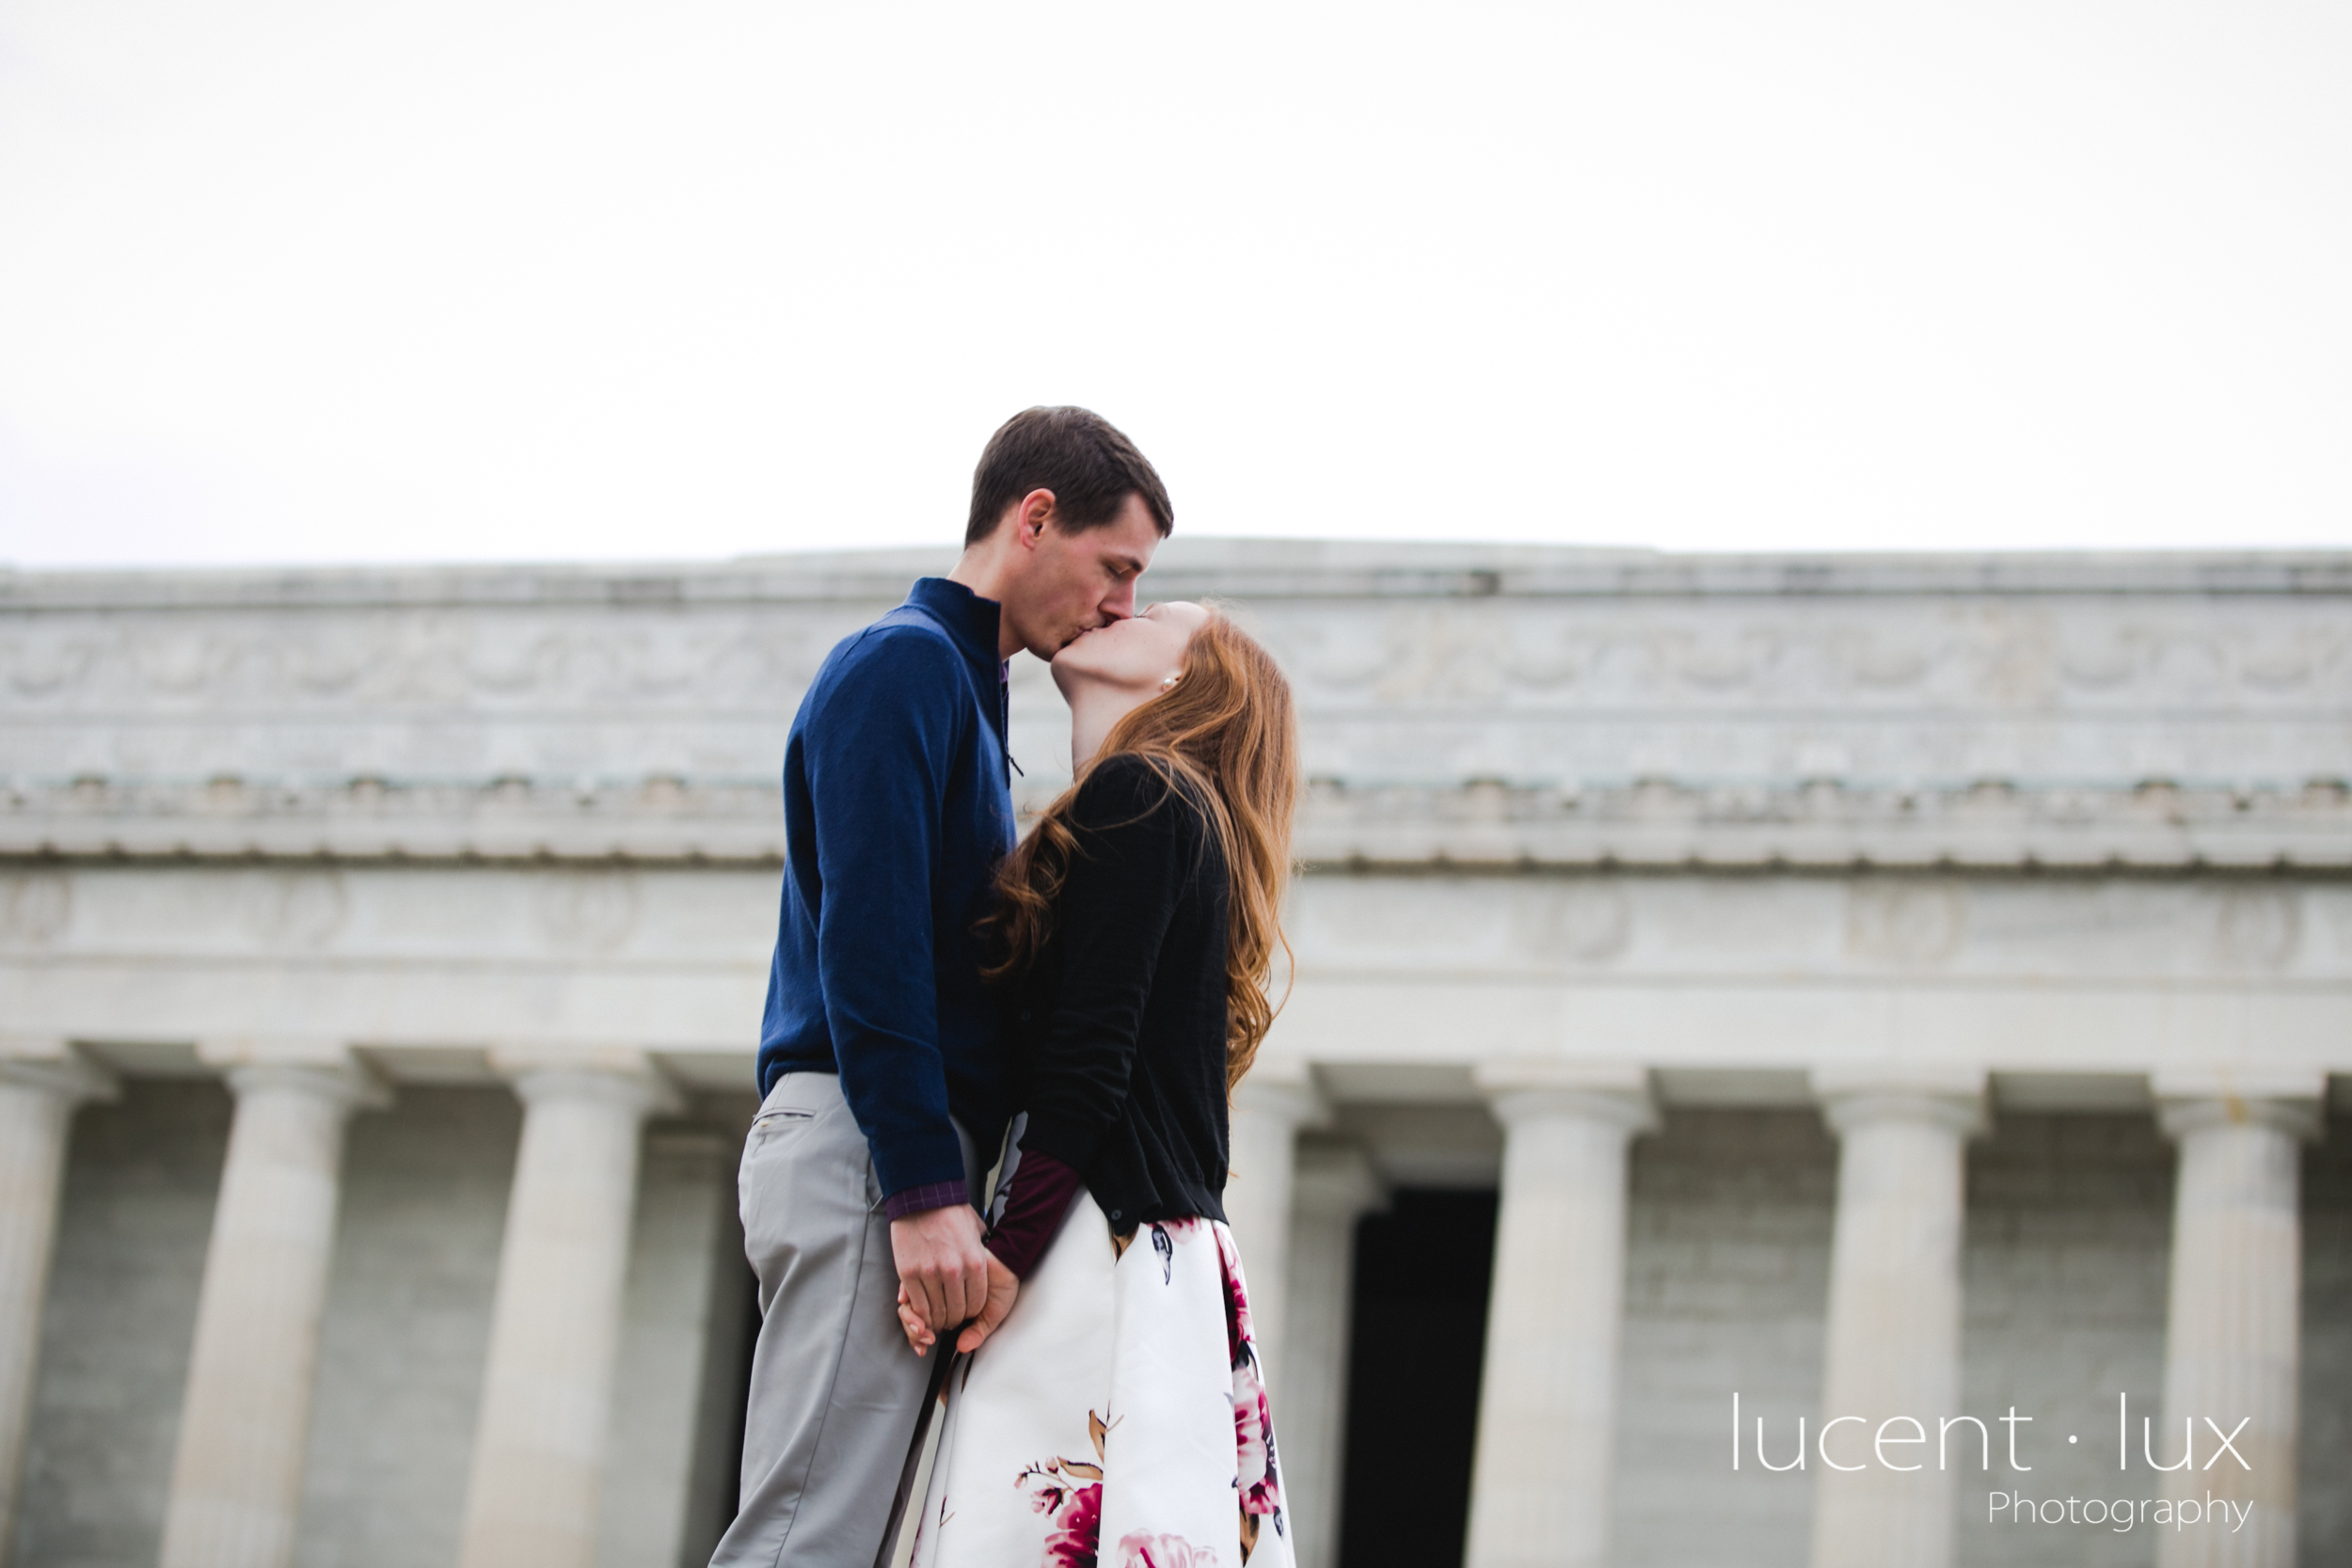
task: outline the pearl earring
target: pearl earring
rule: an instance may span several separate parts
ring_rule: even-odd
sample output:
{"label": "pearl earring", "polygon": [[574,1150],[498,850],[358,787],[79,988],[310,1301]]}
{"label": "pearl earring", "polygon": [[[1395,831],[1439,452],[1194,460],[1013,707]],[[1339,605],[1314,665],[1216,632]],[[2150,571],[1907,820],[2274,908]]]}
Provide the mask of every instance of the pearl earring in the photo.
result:
{"label": "pearl earring", "polygon": [[1172,688],[1177,682],[1181,672],[1168,674],[1162,682],[1161,687],[1163,690]]}

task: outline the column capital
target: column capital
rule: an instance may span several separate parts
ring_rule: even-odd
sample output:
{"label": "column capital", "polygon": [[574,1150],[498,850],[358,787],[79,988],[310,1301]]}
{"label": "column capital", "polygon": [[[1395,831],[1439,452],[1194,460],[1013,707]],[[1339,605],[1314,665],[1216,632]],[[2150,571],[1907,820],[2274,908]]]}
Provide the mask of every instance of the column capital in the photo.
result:
{"label": "column capital", "polygon": [[329,1101],[347,1113],[364,1109],[382,1109],[391,1104],[390,1087],[376,1072],[358,1060],[343,1041],[324,1037],[243,1036],[201,1039],[198,1044],[199,1060],[223,1070],[223,1076],[237,1096],[280,1089],[306,1093]]}
{"label": "column capital", "polygon": [[1629,1135],[1655,1130],[1659,1117],[1646,1069],[1626,1064],[1524,1060],[1479,1063],[1473,1069],[1473,1083],[1486,1099],[1493,1114],[1507,1127],[1525,1121],[1563,1117],[1599,1121],[1624,1129]]}
{"label": "column capital", "polygon": [[1389,1189],[1363,1150],[1351,1144],[1319,1141],[1299,1146],[1294,1178],[1294,1202],[1298,1211],[1350,1219],[1386,1205]]}
{"label": "column capital", "polygon": [[394,1100],[389,1085],[356,1060],[340,1063],[254,1062],[231,1068],[225,1076],[233,1092],[241,1098],[249,1094],[292,1090],[327,1101],[346,1113],[389,1108]]}
{"label": "column capital", "polygon": [[111,1101],[119,1097],[119,1087],[116,1075],[65,1039],[52,1037],[0,1036],[0,1082],[57,1095],[72,1104],[96,1100]]}
{"label": "column capital", "polygon": [[1987,1076],[1981,1069],[1918,1067],[1838,1067],[1815,1069],[1810,1075],[1812,1090],[1831,1129],[1841,1134],[1862,1125],[1891,1120],[1922,1122],[1973,1137],[1988,1128]]}
{"label": "column capital", "polygon": [[624,1047],[596,1047],[576,1052],[559,1052],[535,1048],[493,1049],[491,1065],[505,1076],[527,1107],[548,1103],[584,1101],[618,1106],[638,1116],[676,1115],[684,1110],[684,1099],[675,1084],[656,1068],[644,1051]]}
{"label": "column capital", "polygon": [[2306,1142],[2315,1142],[2324,1134],[2327,1083],[2324,1073],[2222,1069],[2201,1070],[2164,1070],[2151,1076],[2151,1090],[2157,1103],[2159,1127],[2175,1140],[2193,1132],[2222,1126],[2265,1126],[2285,1132]]}
{"label": "column capital", "polygon": [[1316,1084],[1310,1064],[1294,1058],[1259,1058],[1235,1087],[1231,1101],[1233,1108],[1283,1120],[1294,1127],[1322,1126],[1329,1120],[1329,1103]]}

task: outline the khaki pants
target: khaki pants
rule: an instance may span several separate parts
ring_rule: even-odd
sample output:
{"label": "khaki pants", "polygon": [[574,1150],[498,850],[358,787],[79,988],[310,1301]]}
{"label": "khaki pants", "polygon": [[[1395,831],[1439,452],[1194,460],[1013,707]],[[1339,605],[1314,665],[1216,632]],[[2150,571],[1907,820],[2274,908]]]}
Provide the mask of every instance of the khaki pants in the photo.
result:
{"label": "khaki pants", "polygon": [[[738,1182],[747,1256],[757,1278],[762,1319],[751,1371],[737,1516],[713,1554],[712,1568],[872,1568],[930,1369],[908,1347],[896,1316],[897,1277],[883,1202],[866,1142],[833,1074],[804,1070],[783,1075],[766,1097],[747,1140]],[[977,1192],[979,1175],[973,1143],[959,1126],[968,1180]]]}

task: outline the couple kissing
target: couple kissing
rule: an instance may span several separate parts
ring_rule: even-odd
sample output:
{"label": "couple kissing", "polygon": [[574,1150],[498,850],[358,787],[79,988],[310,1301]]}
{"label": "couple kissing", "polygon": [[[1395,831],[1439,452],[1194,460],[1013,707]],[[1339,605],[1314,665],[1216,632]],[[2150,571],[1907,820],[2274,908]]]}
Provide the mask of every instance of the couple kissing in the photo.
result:
{"label": "couple kissing", "polygon": [[[1086,409],[1028,409],[997,430],[980,458],[959,565],[831,651],[790,725],[783,771],[788,854],[758,1059],[761,1104],[742,1154],[739,1200],[761,1311],[746,1418],[739,1507],[712,1568],[869,1568],[890,1552],[895,1497],[938,1358],[959,1355],[913,1551],[915,1568],[1291,1568],[1292,1545],[1240,1259],[1224,1216],[1229,1101],[1273,1017],[1268,990],[1298,788],[1296,721],[1288,683],[1265,650],[1214,607],[1136,603],[1136,585],[1174,521],[1161,479],[1125,436]],[[1008,661],[1024,651],[1047,662],[1072,713],[1073,783],[1016,845],[1006,733]]]}

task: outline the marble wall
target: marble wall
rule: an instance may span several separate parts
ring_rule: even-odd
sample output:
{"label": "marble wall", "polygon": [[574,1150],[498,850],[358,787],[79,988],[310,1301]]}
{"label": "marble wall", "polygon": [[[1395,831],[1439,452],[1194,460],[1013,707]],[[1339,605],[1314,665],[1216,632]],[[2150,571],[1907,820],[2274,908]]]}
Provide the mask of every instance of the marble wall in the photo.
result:
{"label": "marble wall", "polygon": [[[520,1114],[503,1088],[409,1087],[391,1109],[360,1114],[351,1126],[299,1518],[297,1568],[446,1568],[455,1554]],[[207,1234],[228,1134],[229,1096],[207,1080],[135,1081],[119,1103],[86,1108],[75,1126],[30,1440],[32,1465],[15,1558],[17,1568],[143,1568],[155,1560]],[[599,1568],[700,1568],[730,1509],[749,1281],[733,1219],[733,1150],[750,1097],[701,1106],[702,1120],[651,1124],[632,1232],[626,1316],[596,1559]]]}
{"label": "marble wall", "polygon": [[228,1139],[231,1105],[225,1088],[208,1080],[133,1082],[117,1103],[86,1107],[73,1127],[42,1336],[17,1555],[22,1567],[110,1568],[156,1560],[212,1215]]}
{"label": "marble wall", "polygon": [[1730,1467],[1730,1395],[1737,1389],[1746,1433],[1763,1417],[1777,1458],[1790,1446],[1796,1415],[1815,1411],[1820,1397],[1836,1150],[1812,1111],[1670,1111],[1660,1132],[1636,1142],[1631,1155],[1627,1277],[1613,1560],[1629,1568],[1674,1568],[1702,1560],[1716,1568],[1761,1568],[1803,1560],[1811,1528],[1813,1496],[1805,1476],[1764,1473],[1750,1457],[1735,1474]]}
{"label": "marble wall", "polygon": [[1987,1422],[2015,1408],[2035,1418],[2019,1441],[2032,1473],[2013,1476],[2005,1466],[2005,1428],[1992,1424],[1994,1467],[1987,1476],[1971,1461],[1959,1489],[1958,1560],[1965,1568],[2067,1568],[2092,1564],[2138,1565],[2153,1560],[2153,1533],[1989,1523],[1987,1492],[1994,1489],[2042,1497],[2143,1497],[2154,1495],[2148,1471],[2118,1472],[2115,1460],[2119,1393],[2130,1395],[2136,1440],[2139,1415],[2161,1416],[2174,1151],[2145,1116],[2015,1114],[1999,1117],[1990,1135],[1971,1150],[1965,1251],[1963,1404]]}

